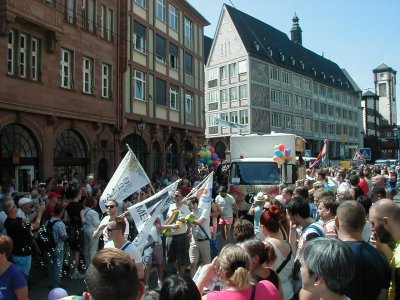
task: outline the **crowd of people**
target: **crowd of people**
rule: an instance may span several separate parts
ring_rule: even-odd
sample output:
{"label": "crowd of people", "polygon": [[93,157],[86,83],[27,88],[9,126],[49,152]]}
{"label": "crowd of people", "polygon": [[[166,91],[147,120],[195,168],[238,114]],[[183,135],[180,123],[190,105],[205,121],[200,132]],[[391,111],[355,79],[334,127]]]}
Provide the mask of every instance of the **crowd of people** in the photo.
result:
{"label": "crowd of people", "polygon": [[[400,208],[392,199],[397,193],[397,170],[384,167],[378,169],[367,166],[357,169],[329,169],[307,170],[305,180],[298,180],[295,187],[282,187],[281,194],[272,196],[260,192],[251,199],[250,208],[246,216],[239,217],[238,208],[226,185],[226,173],[214,175],[212,202],[205,202],[193,191],[207,174],[204,169],[196,174],[184,175],[173,172],[167,175],[156,175],[151,179],[154,192],[150,186],[142,188],[123,201],[107,200],[105,214],[98,204],[104,185],[89,176],[79,184],[77,180],[68,181],[63,177],[56,183],[52,177],[44,183],[34,179],[30,195],[20,195],[11,181],[1,194],[0,235],[0,291],[6,299],[27,299],[32,261],[41,261],[47,266],[49,277],[49,289],[62,287],[62,277],[68,277],[72,280],[85,279],[87,290],[83,299],[201,299],[216,299],[221,296],[237,299],[352,299],[398,299],[397,287],[400,283],[398,272],[400,265]],[[129,207],[149,197],[177,179],[181,180],[164,222],[155,223],[158,235],[150,260],[144,264],[139,250],[132,242],[138,233],[130,215],[121,216]],[[211,250],[216,243],[217,232],[221,233],[225,245],[218,254]],[[44,228],[51,234],[52,248],[46,250],[42,244]],[[150,271],[156,266],[157,284],[149,288]],[[129,279],[137,283],[127,283]]]}

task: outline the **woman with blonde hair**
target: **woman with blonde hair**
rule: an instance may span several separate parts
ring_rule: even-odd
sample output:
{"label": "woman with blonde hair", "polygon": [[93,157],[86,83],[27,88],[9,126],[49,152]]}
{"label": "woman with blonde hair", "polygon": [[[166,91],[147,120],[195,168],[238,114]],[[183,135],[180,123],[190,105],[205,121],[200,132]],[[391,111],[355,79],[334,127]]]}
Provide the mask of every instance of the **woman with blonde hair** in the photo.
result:
{"label": "woman with blonde hair", "polygon": [[203,294],[203,289],[210,281],[219,276],[226,286],[225,290],[213,292],[203,296],[202,299],[212,300],[221,299],[240,300],[244,299],[257,300],[265,299],[274,300],[279,300],[280,298],[279,293],[275,286],[269,281],[263,280],[255,284],[252,284],[250,273],[250,258],[248,253],[241,247],[237,245],[227,244],[221,251],[219,256],[214,259],[212,263],[204,266],[200,271],[196,284],[201,294]]}

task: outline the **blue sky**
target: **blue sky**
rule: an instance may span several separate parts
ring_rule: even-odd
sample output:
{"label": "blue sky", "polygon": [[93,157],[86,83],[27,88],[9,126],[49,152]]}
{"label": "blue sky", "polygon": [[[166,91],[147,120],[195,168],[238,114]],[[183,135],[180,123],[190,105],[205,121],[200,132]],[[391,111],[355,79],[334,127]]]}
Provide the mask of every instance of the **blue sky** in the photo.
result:
{"label": "blue sky", "polygon": [[[299,23],[303,33],[303,46],[318,54],[324,53],[325,57],[335,62],[342,68],[346,69],[363,92],[370,88],[374,91],[373,75],[372,70],[383,63],[391,67],[398,72],[397,77],[397,96],[400,96],[400,23],[398,18],[400,11],[400,0],[338,0],[334,1],[306,0],[230,0],[233,2],[217,0],[187,0],[190,4],[200,12],[211,24],[205,28],[205,34],[213,39],[223,2],[259,19],[285,33],[290,37],[290,31],[292,23],[292,18],[295,12],[300,19]],[[399,117],[400,105],[397,101],[397,110]]]}

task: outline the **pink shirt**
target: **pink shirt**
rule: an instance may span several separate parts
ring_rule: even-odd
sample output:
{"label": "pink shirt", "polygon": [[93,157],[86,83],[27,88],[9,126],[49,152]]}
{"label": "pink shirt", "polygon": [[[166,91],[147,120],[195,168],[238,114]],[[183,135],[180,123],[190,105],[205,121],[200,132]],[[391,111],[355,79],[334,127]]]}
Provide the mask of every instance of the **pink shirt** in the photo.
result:
{"label": "pink shirt", "polygon": [[[241,290],[226,290],[218,291],[207,294],[207,300],[219,300],[224,299],[235,300],[250,299],[252,291],[252,287]],[[280,298],[279,293],[275,286],[269,281],[264,280],[256,283],[256,290],[254,300],[266,300],[264,299],[273,300],[279,300]]]}

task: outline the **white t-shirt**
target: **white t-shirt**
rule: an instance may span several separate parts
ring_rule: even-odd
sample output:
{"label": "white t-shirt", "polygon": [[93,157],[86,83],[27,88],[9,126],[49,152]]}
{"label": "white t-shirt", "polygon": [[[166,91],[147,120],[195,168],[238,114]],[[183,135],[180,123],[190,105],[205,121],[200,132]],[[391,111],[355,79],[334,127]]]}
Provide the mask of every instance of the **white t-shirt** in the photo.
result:
{"label": "white t-shirt", "polygon": [[[109,240],[109,239],[107,231],[107,225],[103,230],[103,236],[104,244],[106,244]],[[110,216],[108,215],[104,217],[100,223],[99,227],[100,226],[105,225],[109,223],[110,221]],[[124,235],[126,239],[129,235],[129,223],[125,217],[125,224],[126,226],[124,234]]]}
{"label": "white t-shirt", "polygon": [[[136,264],[142,262],[142,257],[138,249],[132,242],[128,241],[126,241],[122,246],[120,249],[127,253],[134,261]],[[116,248],[113,241],[108,241],[104,246],[104,248]]]}

